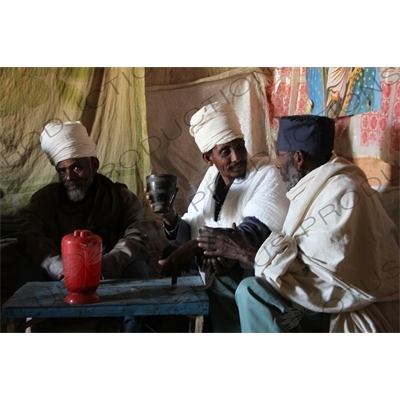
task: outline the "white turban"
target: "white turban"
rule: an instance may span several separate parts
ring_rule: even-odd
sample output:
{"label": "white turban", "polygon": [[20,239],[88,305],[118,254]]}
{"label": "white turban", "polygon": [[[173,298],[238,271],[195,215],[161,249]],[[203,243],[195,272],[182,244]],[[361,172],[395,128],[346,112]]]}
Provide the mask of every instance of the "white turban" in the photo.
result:
{"label": "white turban", "polygon": [[40,137],[41,147],[48,157],[52,165],[57,166],[58,163],[65,160],[75,158],[96,157],[96,145],[88,135],[86,128],[82,125],[80,121],[71,121],[59,124],[50,123],[46,125]]}
{"label": "white turban", "polygon": [[190,133],[194,138],[197,145],[202,153],[208,152],[210,150],[215,146],[219,144],[225,144],[237,139],[244,139],[238,118],[232,106],[228,104],[216,102],[203,107],[193,115],[190,121]]}

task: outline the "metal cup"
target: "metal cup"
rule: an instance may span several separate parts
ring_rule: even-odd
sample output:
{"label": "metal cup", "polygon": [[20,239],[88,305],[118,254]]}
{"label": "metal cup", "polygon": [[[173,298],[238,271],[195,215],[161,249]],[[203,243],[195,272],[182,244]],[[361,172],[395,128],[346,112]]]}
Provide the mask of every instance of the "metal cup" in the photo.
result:
{"label": "metal cup", "polygon": [[148,193],[154,206],[154,213],[167,213],[169,210],[169,206],[175,194],[178,179],[177,176],[169,174],[153,174],[146,177],[146,184]]}

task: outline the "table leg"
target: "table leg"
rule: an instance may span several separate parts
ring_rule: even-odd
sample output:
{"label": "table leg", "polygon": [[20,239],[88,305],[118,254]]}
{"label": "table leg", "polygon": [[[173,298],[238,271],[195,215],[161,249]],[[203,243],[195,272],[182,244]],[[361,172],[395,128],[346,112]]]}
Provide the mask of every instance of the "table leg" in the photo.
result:
{"label": "table leg", "polygon": [[25,333],[32,333],[32,318],[28,317],[26,319],[26,326]]}
{"label": "table leg", "polygon": [[202,333],[203,331],[204,320],[204,316],[202,315],[197,315],[195,321],[195,333]]}
{"label": "table leg", "polygon": [[201,333],[203,332],[204,320],[204,316],[202,315],[189,315],[189,333],[192,333],[192,329],[193,321],[194,319],[194,333]]}
{"label": "table leg", "polygon": [[10,333],[17,333],[15,332],[24,333],[31,333],[33,332],[32,327],[33,326],[47,319],[45,318],[40,318],[36,319],[29,317],[28,316],[25,320],[21,319],[8,319],[7,322],[7,332]]}

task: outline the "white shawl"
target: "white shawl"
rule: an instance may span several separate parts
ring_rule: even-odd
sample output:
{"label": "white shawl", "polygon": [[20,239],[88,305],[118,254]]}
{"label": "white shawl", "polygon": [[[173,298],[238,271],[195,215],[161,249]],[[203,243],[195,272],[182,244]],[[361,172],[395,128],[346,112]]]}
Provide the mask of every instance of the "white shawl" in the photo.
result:
{"label": "white shawl", "polygon": [[212,196],[215,190],[215,182],[219,170],[214,166],[209,168],[188,208],[187,213],[181,218],[188,222],[191,227],[191,237],[196,238],[198,234],[198,228],[203,225],[214,227],[230,227],[234,221],[238,226],[245,217],[256,217],[272,231],[281,231],[289,205],[284,185],[279,173],[275,166],[269,165],[267,157],[257,158],[252,157],[248,162],[248,169],[245,179],[235,179],[229,190],[219,215],[218,221],[214,220],[215,201]]}
{"label": "white shawl", "polygon": [[[398,301],[399,297],[399,236],[397,228],[384,209],[380,200],[379,193],[371,189],[363,172],[357,167],[343,159],[337,158],[306,175],[287,195],[291,203],[283,228],[283,233],[276,233],[270,236],[261,247],[256,256],[255,269],[256,276],[262,276],[283,296],[312,311],[331,313],[330,332],[390,332],[399,329]],[[387,304],[395,307],[387,314]]]}

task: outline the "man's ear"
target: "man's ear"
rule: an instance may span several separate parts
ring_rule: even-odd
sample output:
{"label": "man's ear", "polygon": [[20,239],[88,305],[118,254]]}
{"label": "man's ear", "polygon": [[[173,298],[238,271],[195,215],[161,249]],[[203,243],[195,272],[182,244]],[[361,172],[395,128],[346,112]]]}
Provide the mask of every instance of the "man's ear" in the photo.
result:
{"label": "man's ear", "polygon": [[207,153],[202,153],[202,157],[204,161],[205,161],[208,166],[213,166],[214,164],[212,160],[212,155],[209,155],[208,151]]}
{"label": "man's ear", "polygon": [[294,154],[294,163],[295,167],[299,172],[304,166],[305,158],[303,152],[299,150],[296,150]]}
{"label": "man's ear", "polygon": [[92,174],[94,175],[98,170],[99,168],[99,162],[98,158],[95,157],[91,157]]}

